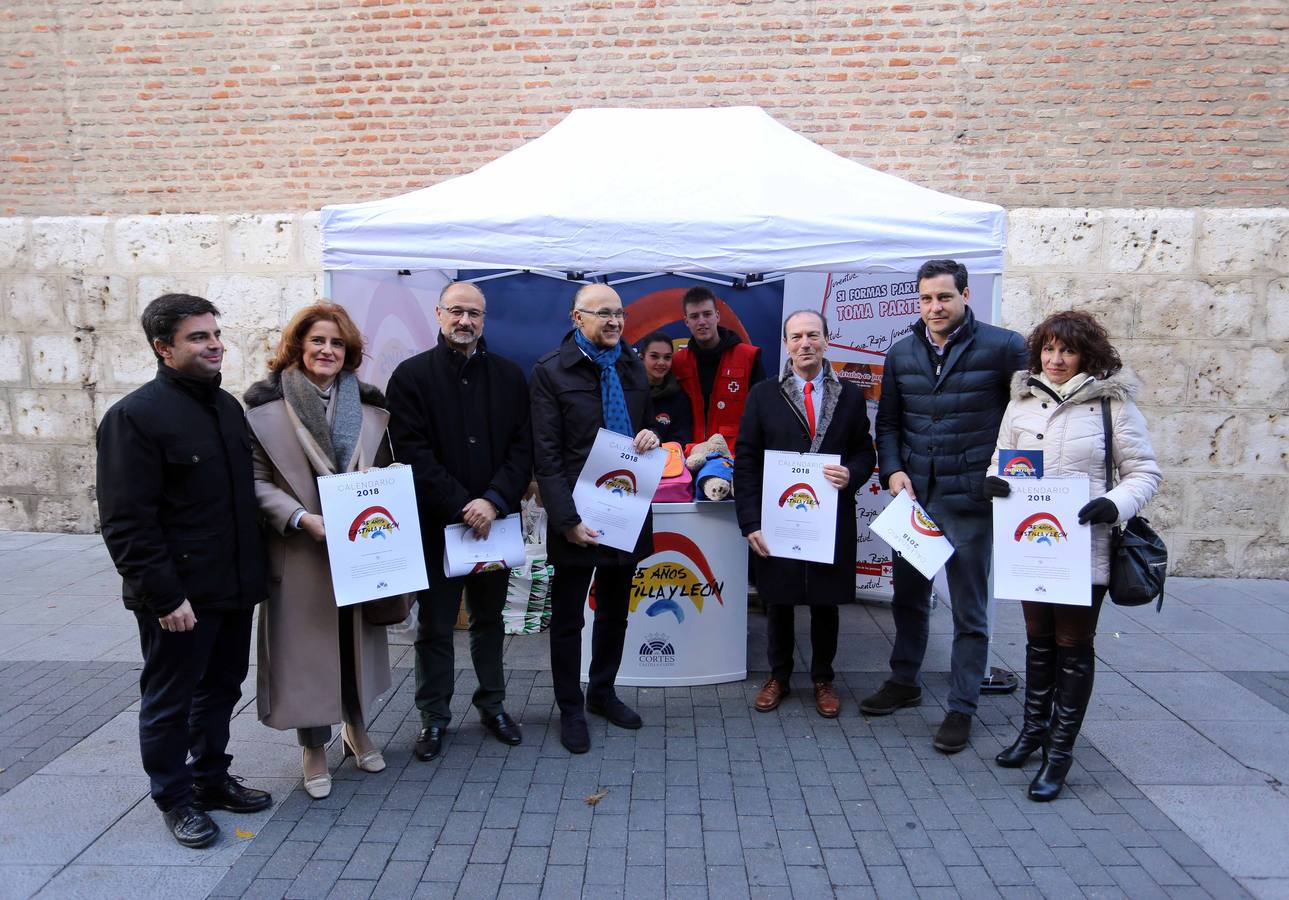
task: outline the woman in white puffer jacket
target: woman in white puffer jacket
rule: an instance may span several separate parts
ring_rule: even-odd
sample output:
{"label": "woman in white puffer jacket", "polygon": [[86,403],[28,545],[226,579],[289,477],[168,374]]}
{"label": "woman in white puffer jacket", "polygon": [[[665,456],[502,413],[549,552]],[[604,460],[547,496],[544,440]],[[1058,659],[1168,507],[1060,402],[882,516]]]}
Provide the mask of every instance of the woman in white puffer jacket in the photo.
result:
{"label": "woman in white puffer jacket", "polygon": [[[1043,749],[1043,765],[1027,791],[1033,801],[1053,800],[1059,793],[1072,763],[1072,752],[1091,694],[1095,668],[1094,641],[1098,616],[1108,585],[1110,526],[1138,514],[1159,488],[1161,475],[1143,418],[1134,401],[1140,383],[1124,368],[1104,329],[1091,314],[1068,310],[1048,317],[1028,337],[1030,368],[1013,376],[1011,400],[1005,412],[985,489],[993,497],[1007,496],[1011,487],[998,474],[999,450],[1042,450],[1044,477],[1088,475],[1091,500],[1078,513],[1079,524],[1092,526],[1092,601],[1090,607],[1032,602],[1022,603],[1027,632],[1024,724],[1015,742],[995,758],[1000,767],[1020,767],[1035,750]],[[1115,485],[1107,491],[1105,472],[1105,432],[1101,400],[1110,400]]]}

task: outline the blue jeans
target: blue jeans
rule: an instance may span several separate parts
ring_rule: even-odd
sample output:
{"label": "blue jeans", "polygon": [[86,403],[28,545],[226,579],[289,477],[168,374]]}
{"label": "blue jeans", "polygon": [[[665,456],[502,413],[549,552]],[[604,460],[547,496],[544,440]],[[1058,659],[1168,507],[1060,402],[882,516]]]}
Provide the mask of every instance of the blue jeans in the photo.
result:
{"label": "blue jeans", "polygon": [[[948,709],[974,715],[987,663],[989,643],[988,582],[992,549],[992,522],[987,510],[985,515],[955,514],[937,506],[933,493],[930,499],[920,498],[931,517],[943,531],[956,550],[945,565],[954,624]],[[910,686],[918,685],[929,634],[931,581],[897,554],[893,566],[894,593],[892,606],[896,635],[890,660],[892,682]]]}

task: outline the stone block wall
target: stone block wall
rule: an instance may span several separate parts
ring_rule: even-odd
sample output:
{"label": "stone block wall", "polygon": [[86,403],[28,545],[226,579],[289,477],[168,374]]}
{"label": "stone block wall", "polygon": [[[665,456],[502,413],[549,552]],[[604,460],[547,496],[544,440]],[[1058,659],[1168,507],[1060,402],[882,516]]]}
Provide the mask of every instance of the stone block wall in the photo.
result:
{"label": "stone block wall", "polygon": [[1191,575],[1289,578],[1289,310],[1289,210],[1069,209],[1023,209],[1010,212],[1002,307],[1002,323],[1024,332],[1053,310],[1076,308],[1092,311],[1106,324],[1124,360],[1145,383],[1140,401],[1166,480],[1146,516],[1166,534],[1174,573]]}
{"label": "stone block wall", "polygon": [[97,526],[94,498],[94,426],[113,402],[154,375],[155,363],[137,320],[145,304],[162,293],[179,291],[205,296],[219,308],[227,350],[223,368],[225,387],[237,395],[266,371],[268,357],[289,314],[323,294],[318,213],[211,216],[49,217],[0,219],[0,529],[88,532]]}
{"label": "stone block wall", "polygon": [[[1103,318],[1125,360],[1146,383],[1141,401],[1167,479],[1148,514],[1168,539],[1176,574],[1289,577],[1289,318],[1277,314],[1289,308],[1289,209],[1246,209],[1012,209],[1002,307],[1003,323],[1024,333],[1051,310],[1085,308]],[[97,527],[93,499],[93,426],[112,402],[151,376],[154,364],[136,321],[143,306],[160,293],[179,290],[207,296],[221,309],[226,340],[225,385],[237,395],[265,371],[268,354],[290,312],[322,294],[318,218],[315,213],[285,214],[0,218],[0,528],[88,532]]]}

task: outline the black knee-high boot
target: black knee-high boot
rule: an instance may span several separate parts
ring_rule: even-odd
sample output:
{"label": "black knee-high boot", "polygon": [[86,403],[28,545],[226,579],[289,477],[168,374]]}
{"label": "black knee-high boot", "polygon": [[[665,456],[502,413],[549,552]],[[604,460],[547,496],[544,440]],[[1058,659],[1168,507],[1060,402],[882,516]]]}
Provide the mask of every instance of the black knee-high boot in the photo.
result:
{"label": "black knee-high boot", "polygon": [[1020,768],[1032,753],[1041,748],[1047,739],[1051,718],[1056,676],[1056,646],[1052,636],[1028,642],[1026,648],[1025,692],[1023,704],[1023,726],[1013,744],[996,755],[995,760],[1000,767],[1011,768]]}
{"label": "black knee-high boot", "polygon": [[1053,800],[1059,795],[1073,761],[1072,751],[1080,730],[1092,691],[1095,667],[1094,648],[1090,645],[1075,647],[1058,647],[1058,666],[1052,723],[1041,769],[1033,780],[1028,791],[1029,799],[1040,802]]}

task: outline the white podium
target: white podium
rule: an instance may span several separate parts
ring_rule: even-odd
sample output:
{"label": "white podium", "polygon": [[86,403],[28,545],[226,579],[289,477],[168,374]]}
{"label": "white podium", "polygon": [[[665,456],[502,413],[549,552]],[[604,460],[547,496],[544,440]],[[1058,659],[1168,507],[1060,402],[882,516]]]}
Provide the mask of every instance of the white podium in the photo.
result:
{"label": "white podium", "polygon": [[[712,684],[746,679],[747,601],[747,542],[738,529],[733,502],[691,502],[687,503],[656,503],[652,505],[655,552],[640,563],[633,582],[623,656],[616,684],[632,686],[676,686]],[[587,605],[582,636],[581,677],[585,682],[590,661],[594,586]]]}

